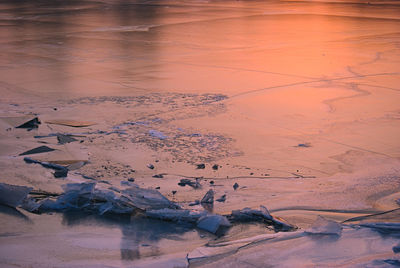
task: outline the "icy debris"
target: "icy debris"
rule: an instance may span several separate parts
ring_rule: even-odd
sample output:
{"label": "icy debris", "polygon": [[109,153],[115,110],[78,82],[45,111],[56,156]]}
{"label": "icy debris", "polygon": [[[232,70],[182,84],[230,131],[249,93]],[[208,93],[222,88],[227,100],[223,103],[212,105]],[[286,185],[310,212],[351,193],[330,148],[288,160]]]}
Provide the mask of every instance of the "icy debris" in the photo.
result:
{"label": "icy debris", "polygon": [[173,209],[165,208],[163,209],[146,211],[146,216],[150,218],[160,219],[162,220],[178,222],[196,223],[201,217],[206,215],[208,213],[205,211],[185,210]]}
{"label": "icy debris", "polygon": [[34,154],[49,152],[56,150],[47,146],[40,146],[38,147],[37,147],[33,149],[26,151],[18,155],[20,156]]}
{"label": "icy debris", "polygon": [[22,186],[13,185],[2,183],[0,183],[0,204],[8,206],[15,208],[22,203],[22,202],[27,196],[32,189],[33,188]]}
{"label": "icy debris", "polygon": [[64,166],[48,162],[44,162],[30,158],[31,157],[24,157],[24,161],[29,164],[32,163],[39,164],[46,168],[48,168],[56,170],[62,170],[67,168]]}
{"label": "icy debris", "polygon": [[[32,212],[62,211],[75,210],[80,210],[94,212],[101,214],[108,212],[123,214],[129,214],[137,210],[142,211],[166,208],[176,209],[180,207],[170,201],[157,191],[153,190],[134,187],[123,190],[117,188],[107,189],[95,189],[96,183],[92,182],[90,183],[76,183],[63,185],[64,193],[54,200],[49,198],[42,200],[37,200],[31,199],[24,208]],[[36,205],[31,202],[35,201]]]}
{"label": "icy debris", "polygon": [[263,220],[271,221],[273,220],[272,216],[269,213],[267,209],[263,206],[262,205],[260,210],[250,209],[251,208],[246,208],[239,210],[233,210],[230,216],[230,220],[236,222],[260,221],[265,221]]}
{"label": "icy debris", "polygon": [[214,192],[211,188],[204,196],[200,202],[200,203],[204,203],[213,204],[214,200]]}
{"label": "icy debris", "polygon": [[331,235],[336,235],[340,236],[342,231],[342,225],[332,220],[328,220],[321,216],[318,216],[318,217],[311,227],[305,231],[305,233],[310,234]]}
{"label": "icy debris", "polygon": [[197,224],[197,228],[202,229],[215,234],[220,235],[224,234],[225,232],[231,225],[227,218],[225,216],[214,214],[210,214],[202,217],[198,220]]}
{"label": "icy debris", "polygon": [[227,216],[231,222],[263,222],[274,226],[276,230],[283,231],[288,231],[297,229],[297,227],[292,225],[288,223],[284,220],[278,217],[272,216],[269,212],[267,208],[261,205],[259,210],[249,208],[245,208],[240,210],[233,210],[231,214]]}
{"label": "icy debris", "polygon": [[180,207],[169,200],[156,190],[150,189],[146,189],[135,187],[133,187],[122,191],[122,197],[125,199],[135,207],[144,210],[150,210],[167,208],[171,208],[176,209]]}
{"label": "icy debris", "polygon": [[169,137],[165,135],[161,132],[154,130],[149,130],[149,134],[152,136],[160,139],[163,140],[168,138]]}
{"label": "icy debris", "polygon": [[24,160],[25,162],[30,164],[31,163],[39,164],[46,168],[49,168],[55,170],[54,174],[53,172],[54,177],[59,178],[68,176],[67,175],[69,170],[75,170],[80,168],[85,165],[88,161],[81,161],[77,160],[69,161],[64,161],[67,163],[73,162],[73,163],[66,166],[53,163],[36,160],[29,157],[25,157]]}
{"label": "icy debris", "polygon": [[58,142],[58,144],[63,144],[70,143],[78,140],[74,138],[70,135],[66,135],[57,133],[56,135]]}
{"label": "icy debris", "polygon": [[47,162],[44,162],[30,158],[31,157],[25,157],[24,160],[27,163],[34,163],[42,165],[43,167],[48,168],[55,170],[55,171],[53,174],[55,178],[57,178],[66,177],[68,173],[68,168],[61,165],[51,163]]}
{"label": "icy debris", "polygon": [[178,184],[178,185],[183,187],[184,186],[188,185],[196,189],[200,188],[201,186],[200,182],[199,184],[199,180],[197,177],[195,181],[189,179],[183,178],[185,179],[181,179],[179,183]]}

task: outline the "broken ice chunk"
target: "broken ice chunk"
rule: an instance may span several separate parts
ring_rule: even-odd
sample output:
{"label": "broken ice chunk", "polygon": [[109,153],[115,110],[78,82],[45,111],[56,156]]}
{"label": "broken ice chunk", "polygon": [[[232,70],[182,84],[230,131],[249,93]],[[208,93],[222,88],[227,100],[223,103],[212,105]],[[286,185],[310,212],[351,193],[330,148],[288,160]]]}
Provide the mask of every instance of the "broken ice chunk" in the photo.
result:
{"label": "broken ice chunk", "polygon": [[202,217],[198,220],[197,224],[197,228],[213,233],[217,235],[222,235],[231,225],[227,218],[224,216],[214,214],[210,214]]}
{"label": "broken ice chunk", "polygon": [[66,135],[58,133],[57,132],[56,136],[59,144],[64,144],[76,141],[78,140],[74,138],[70,135]]}
{"label": "broken ice chunk", "polygon": [[318,217],[311,227],[304,232],[310,234],[332,235],[336,235],[340,236],[342,231],[342,225],[332,220],[328,220],[321,216],[318,216]]}
{"label": "broken ice chunk", "polygon": [[266,220],[271,221],[273,220],[272,216],[269,213],[267,209],[263,206],[262,205],[260,210],[250,209],[251,208],[246,208],[239,210],[233,210],[231,214],[231,220],[234,221],[240,222],[253,221],[262,221]]}
{"label": "broken ice chunk", "polygon": [[24,186],[10,185],[11,184],[0,183],[0,204],[8,206],[15,208],[22,203],[22,202],[27,196],[32,189],[32,188]]}
{"label": "broken ice chunk", "polygon": [[146,211],[146,216],[150,218],[154,218],[164,220],[178,222],[196,223],[201,217],[206,215],[208,213],[205,211],[201,211],[189,210],[173,209],[165,208],[163,209]]}
{"label": "broken ice chunk", "polygon": [[201,201],[201,203],[207,203],[212,204],[214,201],[214,192],[211,188],[204,196]]}
{"label": "broken ice chunk", "polygon": [[133,206],[138,208],[142,210],[150,210],[168,208],[179,208],[179,206],[174,203],[170,201],[159,192],[157,190],[149,189],[145,189],[134,187],[130,188],[122,191],[123,196],[128,199]]}

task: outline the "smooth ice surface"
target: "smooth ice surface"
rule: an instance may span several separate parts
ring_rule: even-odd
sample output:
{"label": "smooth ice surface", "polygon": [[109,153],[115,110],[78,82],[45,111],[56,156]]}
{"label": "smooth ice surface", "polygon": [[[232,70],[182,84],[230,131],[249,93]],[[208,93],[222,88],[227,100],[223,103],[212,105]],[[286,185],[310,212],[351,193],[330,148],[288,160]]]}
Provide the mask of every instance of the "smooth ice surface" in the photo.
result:
{"label": "smooth ice surface", "polygon": [[[217,197],[226,196],[225,202],[217,202],[206,208],[216,214],[229,215],[231,211],[248,207],[254,210],[265,204],[276,222],[281,218],[303,230],[310,228],[317,215],[339,222],[358,219],[398,208],[400,195],[400,106],[400,1],[356,0],[318,1],[293,1],[101,0],[57,0],[21,1],[5,0],[0,3],[0,182],[60,193],[62,184],[96,181],[107,189],[121,188],[121,181],[133,181],[141,188],[159,190],[162,195],[185,208],[204,209],[194,200],[200,200],[211,188]],[[122,227],[96,216],[87,221],[64,214],[37,215],[1,207],[0,264],[26,267],[123,266],[185,266],[185,254],[204,245],[212,238],[196,231],[182,231],[179,226],[158,221],[128,222]],[[344,229],[340,237],[307,236],[244,249],[208,265],[224,267],[269,266],[284,267],[344,265],[351,266],[383,266],[396,261],[392,249],[399,241],[392,235],[400,221],[398,215],[383,214],[367,227]],[[51,169],[26,164],[17,154],[44,145],[57,150],[36,155],[34,160],[51,163],[47,167],[78,162],[63,179],[55,179]],[[262,227],[251,228],[246,225],[234,225],[222,240],[227,242],[273,232]],[[179,187],[181,179],[197,179],[201,187]],[[56,134],[68,135],[78,141],[60,144]],[[34,124],[26,129],[14,128],[36,118]],[[391,228],[388,236],[375,231]],[[162,173],[162,178],[152,177]]]}

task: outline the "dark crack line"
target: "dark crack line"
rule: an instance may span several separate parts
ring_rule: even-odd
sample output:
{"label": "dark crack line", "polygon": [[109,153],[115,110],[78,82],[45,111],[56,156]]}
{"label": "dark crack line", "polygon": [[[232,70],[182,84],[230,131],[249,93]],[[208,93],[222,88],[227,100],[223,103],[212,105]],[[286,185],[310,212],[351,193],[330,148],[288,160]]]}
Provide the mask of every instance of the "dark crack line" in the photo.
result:
{"label": "dark crack line", "polygon": [[344,80],[358,78],[370,77],[377,76],[396,75],[400,74],[397,72],[393,72],[395,73],[380,73],[374,74],[358,75],[342,77],[329,79],[322,79],[309,81],[305,81],[275,86],[258,89],[251,90],[239,93],[231,96],[226,100],[224,101],[228,101],[238,97],[264,91],[269,90],[288,87],[300,85],[310,84],[322,82],[328,82]]}

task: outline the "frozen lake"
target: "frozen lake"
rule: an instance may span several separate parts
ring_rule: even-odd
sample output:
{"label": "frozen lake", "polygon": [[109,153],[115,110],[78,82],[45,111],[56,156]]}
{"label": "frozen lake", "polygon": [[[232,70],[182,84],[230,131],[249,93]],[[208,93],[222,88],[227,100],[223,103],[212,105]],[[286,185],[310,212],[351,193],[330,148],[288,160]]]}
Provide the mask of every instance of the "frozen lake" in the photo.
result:
{"label": "frozen lake", "polygon": [[[156,188],[171,200],[186,206],[212,188],[218,197],[226,193],[227,202],[214,204],[214,212],[225,214],[236,208],[264,206],[302,229],[308,228],[318,214],[339,222],[350,218],[397,209],[400,190],[400,1],[203,1],[199,0],[173,1],[88,1],[21,1],[5,0],[0,2],[0,117],[12,117],[35,113],[43,123],[34,131],[9,129],[0,121],[0,181],[55,192],[65,183],[84,181],[83,175],[120,187],[120,181],[132,176],[140,187]],[[162,224],[152,222],[155,232],[144,223],[132,224],[131,219],[122,221],[77,215],[34,215],[2,208],[0,235],[0,264],[27,267],[77,267],[89,265],[119,266],[160,265],[157,260],[167,265],[185,265],[185,254],[215,238],[186,227],[161,228]],[[264,252],[262,245],[198,264],[236,267],[271,266],[300,267],[328,266],[339,262],[341,266],[392,265],[381,260],[395,258],[391,249],[398,240],[398,236],[383,237],[371,231],[344,229],[342,238],[321,240],[302,237],[270,245],[274,254]],[[17,154],[44,143],[58,150],[57,160],[86,159],[89,163],[60,180],[42,167],[25,164]],[[72,234],[67,249],[70,254],[63,258],[56,239],[46,234],[46,221],[62,239]],[[58,119],[91,121],[93,125],[79,129],[45,122]],[[202,178],[203,189],[199,190],[176,186],[182,177]],[[58,144],[53,133],[73,133],[82,143]],[[259,226],[238,226],[238,237],[255,235],[260,230]],[[32,241],[39,241],[42,246],[36,251],[39,256],[19,254],[33,247]],[[391,216],[376,219],[381,222],[400,222],[398,215]],[[111,247],[103,238],[96,242],[96,235],[109,236]],[[313,254],[305,253],[321,246],[326,249]],[[352,247],[349,251],[334,250],[345,245]],[[241,186],[237,191],[231,187],[236,181]],[[194,168],[201,163],[207,165],[204,170]],[[150,163],[156,165],[153,171],[145,166]],[[152,178],[156,174],[164,174],[164,178]],[[135,239],[141,231],[145,239]],[[44,160],[55,159],[50,153]],[[231,231],[229,240],[237,238]],[[262,263],[267,257],[272,263]]]}

